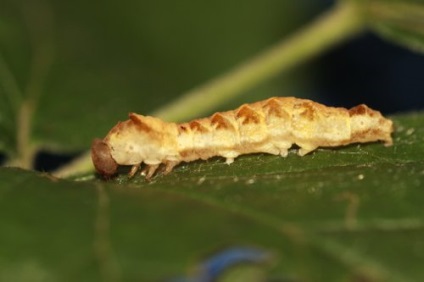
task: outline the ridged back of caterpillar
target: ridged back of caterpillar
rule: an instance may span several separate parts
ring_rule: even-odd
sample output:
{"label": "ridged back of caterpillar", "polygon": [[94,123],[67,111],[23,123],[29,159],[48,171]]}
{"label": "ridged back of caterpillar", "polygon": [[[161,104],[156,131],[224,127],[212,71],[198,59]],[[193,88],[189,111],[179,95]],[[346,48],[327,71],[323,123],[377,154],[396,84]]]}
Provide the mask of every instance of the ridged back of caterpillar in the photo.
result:
{"label": "ridged back of caterpillar", "polygon": [[143,162],[147,164],[158,164],[172,157],[174,160],[178,158],[177,135],[177,128],[175,123],[167,123],[157,118],[130,113],[129,115],[130,119],[126,121],[118,123],[109,133],[104,140],[110,147],[112,156],[118,164],[125,165],[135,165]]}
{"label": "ridged back of caterpillar", "polygon": [[[341,108],[329,108],[308,100],[298,99],[290,97],[280,97],[241,106],[237,110],[217,113],[208,118],[200,119],[178,125],[180,154],[185,162],[199,158],[204,159],[217,155],[229,158],[234,158],[241,154],[259,152],[285,155],[288,149],[295,143],[316,147],[315,144],[324,141],[322,137],[328,135],[334,135],[334,131],[337,130],[337,141],[348,139],[350,134],[348,110]],[[326,119],[330,119],[333,123],[329,124]]]}
{"label": "ridged back of caterpillar", "polygon": [[[112,156],[118,164],[133,165],[143,162],[150,165],[168,162],[192,161],[198,159],[207,159],[214,156],[221,156],[226,158],[228,163],[241,154],[260,152],[283,156],[287,155],[287,151],[294,143],[300,147],[299,154],[303,155],[315,149],[319,146],[337,146],[360,141],[353,138],[351,127],[351,114],[363,116],[364,121],[371,118],[379,119],[379,123],[388,121],[378,112],[374,111],[363,105],[359,113],[357,108],[352,112],[344,108],[327,107],[309,100],[290,97],[275,97],[266,100],[250,104],[245,104],[234,110],[225,112],[219,112],[207,118],[198,119],[180,124],[168,123],[156,118],[134,114],[130,114],[130,120],[117,125],[113,128],[105,139],[112,149]],[[390,134],[393,128],[388,129],[382,129],[382,133],[375,134],[373,141],[383,140],[390,144],[391,140]]]}

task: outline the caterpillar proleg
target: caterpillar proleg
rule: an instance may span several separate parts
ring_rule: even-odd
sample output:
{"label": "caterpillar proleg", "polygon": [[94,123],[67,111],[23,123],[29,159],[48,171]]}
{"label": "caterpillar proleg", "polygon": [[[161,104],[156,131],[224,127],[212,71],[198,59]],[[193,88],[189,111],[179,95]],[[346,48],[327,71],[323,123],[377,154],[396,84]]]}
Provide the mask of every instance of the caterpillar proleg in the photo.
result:
{"label": "caterpillar proleg", "polygon": [[149,180],[162,163],[165,167],[165,174],[171,172],[175,166],[181,162],[188,162],[200,159],[204,160],[216,156],[220,156],[226,159],[226,163],[230,164],[241,154],[260,153],[287,156],[289,148],[295,143],[299,148],[298,155],[302,156],[320,147],[333,147],[356,143],[383,141],[386,146],[392,145],[393,122],[383,117],[380,112],[371,109],[363,104],[350,109],[330,107],[305,99],[290,97],[275,97],[251,104],[244,104],[235,110],[216,113],[209,117],[178,124],[164,121],[158,118],[130,113],[129,119],[114,126],[103,140],[94,139],[91,150],[93,163],[98,173],[107,178],[115,174],[119,165],[131,165],[130,178],[138,171],[141,165],[145,163],[144,173]]}

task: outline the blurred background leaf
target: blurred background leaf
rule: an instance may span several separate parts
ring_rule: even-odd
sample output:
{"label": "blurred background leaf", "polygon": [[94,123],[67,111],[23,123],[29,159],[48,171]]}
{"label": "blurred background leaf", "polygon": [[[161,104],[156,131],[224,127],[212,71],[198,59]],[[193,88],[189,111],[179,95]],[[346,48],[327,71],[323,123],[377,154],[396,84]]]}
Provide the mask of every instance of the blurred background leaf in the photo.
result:
{"label": "blurred background leaf", "polygon": [[[311,22],[319,13],[335,6],[334,1],[299,1],[294,4],[274,0],[231,2],[220,0],[213,3],[201,3],[191,0],[175,3],[171,1],[141,2],[122,1],[118,4],[110,1],[99,4],[94,1],[80,1],[66,2],[54,0],[1,0],[0,19],[0,86],[1,100],[0,131],[0,161],[6,157],[12,158],[16,155],[18,114],[22,101],[34,99],[35,111],[30,121],[29,141],[45,152],[64,154],[85,151],[94,136],[103,136],[116,121],[125,119],[128,112],[133,111],[147,114],[172,101],[181,94],[228,70],[275,43],[293,34],[303,26]],[[255,87],[218,110],[230,109],[244,102],[249,102],[272,96],[288,96],[307,97],[331,105],[342,105],[348,107],[361,103],[389,112],[422,108],[424,85],[419,75],[424,69],[424,58],[386,43],[371,34],[365,34],[338,48]],[[421,5],[420,1],[364,1],[368,6],[368,17],[372,26],[415,27],[412,37],[419,41],[420,36],[419,13]],[[36,160],[35,168],[51,170],[50,166]],[[398,4],[403,16],[393,16],[390,12]]]}
{"label": "blurred background leaf", "polygon": [[[122,1],[118,3],[107,1],[100,5],[94,1],[14,1],[2,0],[0,39],[0,49],[4,55],[5,61],[23,91],[26,86],[34,52],[31,48],[35,43],[29,40],[44,40],[36,36],[47,30],[52,32],[51,44],[55,46],[54,63],[48,71],[48,76],[43,86],[43,94],[38,104],[38,109],[34,121],[34,138],[44,145],[58,146],[62,149],[75,150],[86,148],[94,136],[101,136],[118,120],[126,119],[126,113],[131,111],[147,113],[160,106],[169,102],[183,92],[231,67],[279,39],[303,19],[299,7],[273,0],[258,3],[251,1],[241,3],[229,3],[223,0],[205,4],[194,1],[173,2],[169,1],[143,2]],[[275,81],[255,91],[252,95],[279,93],[283,86],[289,88],[294,84],[287,80],[287,86]],[[45,14],[51,14],[51,21],[44,21]],[[44,42],[38,42],[41,48],[46,48]]]}
{"label": "blurred background leaf", "polygon": [[[12,157],[16,155],[18,114],[22,101],[34,100],[35,114],[30,119],[29,141],[48,152],[55,154],[77,153],[87,149],[94,136],[103,136],[119,120],[126,119],[126,114],[131,111],[147,114],[172,101],[181,94],[226,71],[298,30],[313,20],[320,12],[335,7],[334,1],[299,1],[294,4],[274,0],[233,2],[219,0],[212,3],[201,3],[191,0],[175,3],[171,1],[145,2],[122,1],[118,4],[110,1],[100,4],[94,1],[80,1],[66,2],[55,0],[1,0],[0,21],[1,108],[0,123],[2,156]],[[424,84],[418,75],[424,70],[424,58],[394,47],[377,39],[373,35],[365,34],[352,42],[264,83],[246,92],[243,98],[238,98],[218,109],[230,109],[244,102],[249,102],[273,96],[288,96],[307,97],[331,105],[353,106],[360,103],[365,103],[384,112],[392,112],[422,107],[424,100],[418,93],[424,92]],[[414,12],[413,16],[401,15],[416,22],[420,9],[409,8],[421,3],[409,1],[365,1],[369,7],[369,19],[374,26],[389,22],[390,5],[404,5],[406,13]],[[37,169],[51,169],[48,164],[34,164]]]}
{"label": "blurred background leaf", "polygon": [[409,48],[420,52],[424,52],[424,2],[419,0],[375,0],[371,1],[366,1],[367,18],[375,31],[384,37]]}

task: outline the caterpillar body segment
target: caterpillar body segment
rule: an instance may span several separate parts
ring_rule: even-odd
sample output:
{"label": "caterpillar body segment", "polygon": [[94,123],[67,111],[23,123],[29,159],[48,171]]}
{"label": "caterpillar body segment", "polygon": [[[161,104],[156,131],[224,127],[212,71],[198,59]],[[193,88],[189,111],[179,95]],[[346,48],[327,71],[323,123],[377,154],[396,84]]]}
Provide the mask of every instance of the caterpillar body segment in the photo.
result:
{"label": "caterpillar body segment", "polygon": [[309,100],[290,97],[275,97],[266,100],[241,106],[236,110],[216,113],[210,117],[198,119],[184,123],[165,122],[157,118],[130,113],[129,119],[114,126],[103,140],[97,139],[93,142],[91,153],[94,165],[99,174],[107,178],[116,173],[118,165],[132,165],[130,176],[134,175],[142,163],[146,165],[143,171],[147,179],[152,177],[161,164],[165,164],[165,173],[169,173],[179,163],[220,156],[230,165],[238,155],[254,153],[266,153],[276,155],[287,156],[289,148],[295,143],[299,147],[298,154],[302,156],[320,147],[333,147],[356,143],[383,141],[387,147],[392,145],[393,122],[383,117],[380,112],[373,110],[362,104],[351,109],[328,107]]}

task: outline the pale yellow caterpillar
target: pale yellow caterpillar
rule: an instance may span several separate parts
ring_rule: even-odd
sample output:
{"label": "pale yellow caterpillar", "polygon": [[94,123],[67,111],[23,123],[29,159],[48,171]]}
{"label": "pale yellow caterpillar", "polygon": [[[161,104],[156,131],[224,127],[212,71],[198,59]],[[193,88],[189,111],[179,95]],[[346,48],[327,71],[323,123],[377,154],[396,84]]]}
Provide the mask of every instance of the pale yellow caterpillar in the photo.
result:
{"label": "pale yellow caterpillar", "polygon": [[165,174],[171,172],[174,167],[181,162],[188,162],[199,159],[205,160],[215,156],[220,156],[226,159],[226,163],[231,164],[237,156],[244,154],[259,153],[287,156],[289,148],[295,143],[299,148],[298,153],[301,157],[319,147],[331,147],[364,142],[384,141],[386,146],[392,145],[393,122],[383,117],[380,112],[373,110],[362,104],[350,109],[330,107],[309,100],[290,97],[275,97],[251,104],[245,104],[233,111],[219,112],[208,117],[181,124],[165,122],[158,118],[130,113],[129,119],[114,126],[103,140],[94,139],[91,150],[93,163],[98,173],[107,178],[115,174],[119,165],[131,165],[130,178],[134,175],[143,163],[147,166],[143,171],[147,179],[151,178],[161,164],[165,164]]}

